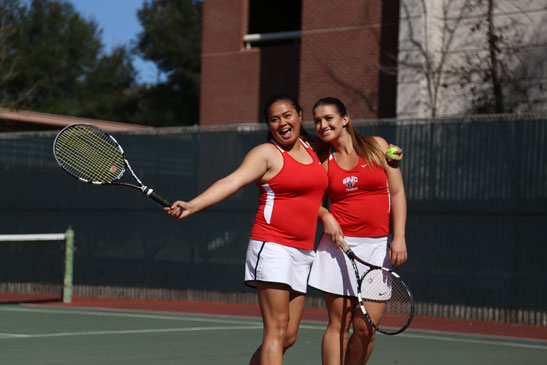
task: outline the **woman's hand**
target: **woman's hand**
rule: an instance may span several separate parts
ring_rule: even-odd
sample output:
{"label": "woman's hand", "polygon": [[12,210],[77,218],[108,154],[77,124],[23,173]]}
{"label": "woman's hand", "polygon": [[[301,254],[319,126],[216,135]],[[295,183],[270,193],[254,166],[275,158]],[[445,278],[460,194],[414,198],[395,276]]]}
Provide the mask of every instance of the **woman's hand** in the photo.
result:
{"label": "woman's hand", "polygon": [[193,213],[191,210],[189,203],[182,201],[176,201],[170,206],[172,207],[166,207],[162,209],[167,212],[167,213],[175,218],[180,219],[186,218],[187,217]]}
{"label": "woman's hand", "polygon": [[392,158],[388,158],[386,155],[386,159],[389,164],[397,164],[402,160],[403,156],[403,150],[398,146],[391,144],[390,143],[388,148],[396,148],[396,149],[393,154],[395,156]]}
{"label": "woman's hand", "polygon": [[324,232],[328,237],[331,241],[335,243],[338,248],[339,246],[339,237],[343,237],[343,233],[339,224],[332,214],[328,213],[322,217]]}
{"label": "woman's hand", "polygon": [[394,238],[390,245],[389,252],[389,258],[393,267],[396,268],[400,267],[406,262],[408,257],[406,245],[406,241],[403,236],[403,238]]}

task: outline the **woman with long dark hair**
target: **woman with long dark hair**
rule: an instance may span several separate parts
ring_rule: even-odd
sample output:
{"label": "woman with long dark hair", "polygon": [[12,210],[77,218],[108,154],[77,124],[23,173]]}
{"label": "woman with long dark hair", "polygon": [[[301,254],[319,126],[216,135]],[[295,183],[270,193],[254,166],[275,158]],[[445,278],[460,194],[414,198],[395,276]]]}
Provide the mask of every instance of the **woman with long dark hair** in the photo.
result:
{"label": "woman with long dark hair", "polygon": [[[398,267],[407,261],[407,254],[405,236],[406,214],[406,201],[402,175],[397,165],[386,161],[385,153],[389,146],[382,137],[360,135],[353,127],[345,106],[338,98],[325,98],[318,101],[312,109],[317,135],[331,147],[319,156],[328,175],[329,184],[327,195],[330,202],[330,211],[323,208],[320,214],[324,229],[310,274],[309,285],[323,291],[329,316],[329,323],[322,341],[322,356],[324,364],[365,364],[374,348],[375,331],[362,314],[357,298],[356,283],[352,266],[346,256],[338,247],[339,236],[343,236],[355,253],[364,260],[376,265],[388,267],[392,264]],[[369,300],[369,314],[375,319],[382,318],[385,302]],[[353,326],[353,334],[349,336],[349,328]]]}
{"label": "woman with long dark hair", "polygon": [[170,215],[181,219],[222,201],[250,183],[255,182],[259,190],[259,203],[248,245],[245,269],[245,284],[256,287],[264,326],[262,343],[251,358],[250,364],[281,364],[284,352],[295,343],[299,325],[303,314],[308,275],[314,256],[314,249],[317,220],[322,198],[327,187],[327,176],[316,155],[308,144],[301,137],[302,110],[294,98],[282,94],[269,99],[264,108],[271,138],[268,142],[258,145],[247,154],[238,168],[229,175],[219,180],[202,193],[190,201],[177,201],[167,210]]}

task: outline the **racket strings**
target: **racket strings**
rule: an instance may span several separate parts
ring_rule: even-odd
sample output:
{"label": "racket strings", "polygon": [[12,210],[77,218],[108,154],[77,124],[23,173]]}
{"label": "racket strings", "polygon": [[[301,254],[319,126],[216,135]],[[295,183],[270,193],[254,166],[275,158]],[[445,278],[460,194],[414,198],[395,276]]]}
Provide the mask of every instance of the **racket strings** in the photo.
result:
{"label": "racket strings", "polygon": [[89,140],[82,140],[77,136],[70,140],[65,140],[66,146],[61,142],[59,145],[58,154],[63,165],[72,171],[69,171],[78,177],[101,181],[109,181],[116,177],[120,171],[105,154],[105,151],[101,145],[92,145]]}
{"label": "racket strings", "polygon": [[414,310],[412,297],[408,289],[402,280],[397,276],[390,272],[379,269],[375,269],[367,273],[363,279],[361,289],[364,306],[370,318],[374,323],[380,332],[388,334],[396,334],[408,327],[413,316]]}
{"label": "racket strings", "polygon": [[65,130],[57,137],[55,145],[55,153],[58,161],[68,172],[79,178],[101,182],[109,182],[117,179],[124,173],[124,164],[123,155],[117,143],[110,138],[107,134],[91,126],[86,126],[78,125],[73,128],[69,128]]}
{"label": "racket strings", "polygon": [[96,151],[89,147],[83,143],[80,144],[72,143],[71,147],[60,144],[58,146],[58,154],[60,158],[64,163],[66,167],[70,167],[80,173],[84,173],[83,167],[85,166],[88,168],[93,166],[85,164],[89,164],[89,160],[99,161],[104,165],[104,159],[97,155]]}

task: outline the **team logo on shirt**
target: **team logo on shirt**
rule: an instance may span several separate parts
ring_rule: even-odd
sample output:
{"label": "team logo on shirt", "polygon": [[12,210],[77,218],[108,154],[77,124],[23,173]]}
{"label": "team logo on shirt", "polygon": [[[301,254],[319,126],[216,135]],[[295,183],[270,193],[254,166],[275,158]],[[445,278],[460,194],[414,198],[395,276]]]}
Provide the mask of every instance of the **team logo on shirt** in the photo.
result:
{"label": "team logo on shirt", "polygon": [[359,188],[354,185],[358,182],[358,178],[354,176],[351,176],[344,178],[342,182],[346,187],[346,191],[353,191],[358,189]]}

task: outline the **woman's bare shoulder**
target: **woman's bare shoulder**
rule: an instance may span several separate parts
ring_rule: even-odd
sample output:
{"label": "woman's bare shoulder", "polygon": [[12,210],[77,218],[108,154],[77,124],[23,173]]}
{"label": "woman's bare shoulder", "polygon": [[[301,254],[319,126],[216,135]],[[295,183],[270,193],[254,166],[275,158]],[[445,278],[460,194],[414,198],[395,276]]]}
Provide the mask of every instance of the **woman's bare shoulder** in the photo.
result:
{"label": "woman's bare shoulder", "polygon": [[255,158],[265,159],[269,159],[273,156],[275,156],[279,154],[278,148],[271,143],[267,142],[261,144],[254,147],[247,153],[246,157]]}
{"label": "woman's bare shoulder", "polygon": [[374,136],[372,137],[374,140],[383,151],[387,150],[388,146],[389,146],[387,142],[383,137],[378,136]]}

